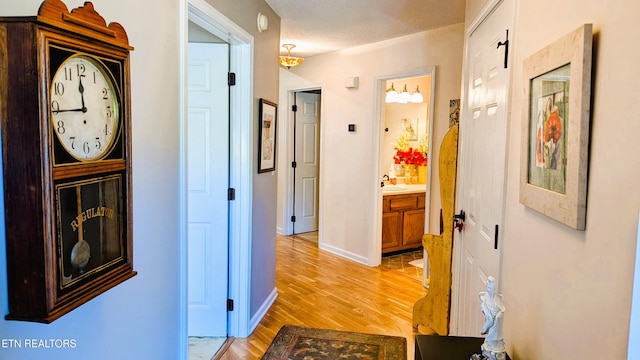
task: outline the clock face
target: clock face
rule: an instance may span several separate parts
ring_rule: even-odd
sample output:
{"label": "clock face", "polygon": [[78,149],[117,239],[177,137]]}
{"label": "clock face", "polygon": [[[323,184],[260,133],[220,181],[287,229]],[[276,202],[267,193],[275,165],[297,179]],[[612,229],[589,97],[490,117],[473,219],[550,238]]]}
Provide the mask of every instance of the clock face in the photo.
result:
{"label": "clock face", "polygon": [[52,128],[64,149],[74,158],[80,161],[91,161],[103,159],[109,152],[117,136],[120,119],[120,108],[118,92],[114,85],[109,72],[100,61],[87,55],[73,55],[66,59],[60,66],[53,77],[50,90],[50,97]]}

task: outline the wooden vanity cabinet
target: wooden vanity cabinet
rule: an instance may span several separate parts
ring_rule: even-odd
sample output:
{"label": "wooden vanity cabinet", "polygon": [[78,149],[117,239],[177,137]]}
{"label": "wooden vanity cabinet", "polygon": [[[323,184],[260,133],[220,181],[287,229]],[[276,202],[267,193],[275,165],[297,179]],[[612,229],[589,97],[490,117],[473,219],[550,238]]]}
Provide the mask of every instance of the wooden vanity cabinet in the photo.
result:
{"label": "wooden vanity cabinet", "polygon": [[425,192],[407,194],[389,195],[383,196],[382,246],[382,254],[386,253],[408,249],[418,248],[422,246],[422,237],[424,233],[425,211]]}

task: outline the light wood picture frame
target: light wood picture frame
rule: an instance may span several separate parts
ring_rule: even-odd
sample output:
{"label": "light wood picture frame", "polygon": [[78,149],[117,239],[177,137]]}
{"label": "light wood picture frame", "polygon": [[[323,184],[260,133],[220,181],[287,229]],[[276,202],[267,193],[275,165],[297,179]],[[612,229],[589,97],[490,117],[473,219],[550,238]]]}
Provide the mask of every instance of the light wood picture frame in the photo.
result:
{"label": "light wood picture frame", "polygon": [[591,84],[592,58],[592,24],[585,24],[577,29],[525,59],[523,66],[525,103],[522,120],[520,191],[520,202],[528,207],[552,218],[577,230],[584,230],[586,225],[586,210]]}
{"label": "light wood picture frame", "polygon": [[259,108],[259,127],[258,150],[258,173],[262,173],[275,171],[276,157],[276,143],[277,121],[277,104],[264,99],[260,99]]}

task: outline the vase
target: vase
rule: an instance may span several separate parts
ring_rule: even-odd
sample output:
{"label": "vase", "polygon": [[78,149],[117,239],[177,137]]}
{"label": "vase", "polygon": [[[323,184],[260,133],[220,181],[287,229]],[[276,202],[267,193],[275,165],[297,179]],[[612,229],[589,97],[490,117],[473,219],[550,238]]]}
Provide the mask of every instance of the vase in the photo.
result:
{"label": "vase", "polygon": [[405,170],[405,183],[408,184],[414,184],[418,183],[418,175],[417,166],[412,164],[407,164]]}
{"label": "vase", "polygon": [[421,184],[426,184],[427,180],[427,166],[420,165],[419,167],[418,165],[418,183]]}

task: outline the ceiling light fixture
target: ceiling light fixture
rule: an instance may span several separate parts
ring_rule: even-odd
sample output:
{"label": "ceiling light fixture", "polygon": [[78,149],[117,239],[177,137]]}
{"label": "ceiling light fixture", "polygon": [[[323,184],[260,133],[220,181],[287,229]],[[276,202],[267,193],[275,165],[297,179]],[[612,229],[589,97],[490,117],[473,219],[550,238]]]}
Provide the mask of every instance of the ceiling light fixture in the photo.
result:
{"label": "ceiling light fixture", "polygon": [[291,56],[291,49],[295,48],[295,44],[284,44],[281,46],[288,50],[287,51],[287,55],[285,56],[280,56],[279,59],[279,63],[280,65],[289,69],[296,66],[300,65],[304,60],[303,58],[299,57],[295,57]]}

